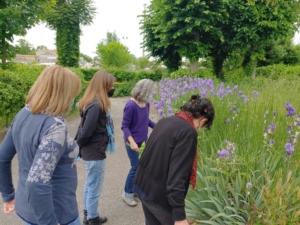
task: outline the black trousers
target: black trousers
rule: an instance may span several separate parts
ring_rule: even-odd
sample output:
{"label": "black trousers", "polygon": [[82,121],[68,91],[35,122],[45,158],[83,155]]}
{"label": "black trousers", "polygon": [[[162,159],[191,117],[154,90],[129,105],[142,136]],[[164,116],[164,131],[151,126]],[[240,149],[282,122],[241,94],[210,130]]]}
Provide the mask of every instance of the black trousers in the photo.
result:
{"label": "black trousers", "polygon": [[145,217],[145,221],[146,225],[174,225],[175,221],[172,218],[172,209],[167,203],[165,204],[161,204],[150,201],[146,201],[142,199],[143,200],[141,200]]}

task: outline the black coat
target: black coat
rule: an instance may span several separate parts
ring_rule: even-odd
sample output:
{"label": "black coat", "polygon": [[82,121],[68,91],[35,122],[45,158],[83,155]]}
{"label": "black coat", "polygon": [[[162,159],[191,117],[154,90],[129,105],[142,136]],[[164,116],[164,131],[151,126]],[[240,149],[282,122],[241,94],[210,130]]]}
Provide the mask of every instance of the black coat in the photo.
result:
{"label": "black coat", "polygon": [[174,221],[179,221],[185,219],[185,199],[189,186],[189,181],[192,170],[193,163],[196,152],[197,140],[197,132],[189,123],[180,118],[173,116],[159,121],[152,132],[147,142],[138,167],[135,182],[135,188],[140,197],[146,200],[152,201],[158,204],[167,205],[172,208],[172,213]]}
{"label": "black coat", "polygon": [[106,113],[100,106],[98,102],[93,102],[86,107],[84,111],[81,112],[81,121],[76,137],[77,142],[80,148],[80,155],[82,159],[87,161],[96,160],[101,160],[106,158],[106,154],[105,152],[107,147],[108,141],[108,136],[106,126],[107,121],[107,117]]}

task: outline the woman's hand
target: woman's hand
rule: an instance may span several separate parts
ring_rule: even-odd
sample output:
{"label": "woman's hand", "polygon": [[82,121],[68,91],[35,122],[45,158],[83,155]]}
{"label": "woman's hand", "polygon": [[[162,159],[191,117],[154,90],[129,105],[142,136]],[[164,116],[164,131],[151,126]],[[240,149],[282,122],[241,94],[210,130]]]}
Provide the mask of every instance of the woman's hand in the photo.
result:
{"label": "woman's hand", "polygon": [[134,151],[135,151],[139,152],[139,148],[135,141],[134,141],[130,143],[130,148]]}
{"label": "woman's hand", "polygon": [[181,221],[175,221],[175,224],[173,225],[189,225],[190,224],[187,220],[183,220]]}
{"label": "woman's hand", "polygon": [[137,144],[131,135],[130,137],[129,135],[128,139],[130,147],[133,151],[135,151],[139,152],[139,148]]}
{"label": "woman's hand", "polygon": [[15,200],[12,200],[8,202],[4,202],[3,209],[4,214],[8,214],[12,213],[15,209]]}

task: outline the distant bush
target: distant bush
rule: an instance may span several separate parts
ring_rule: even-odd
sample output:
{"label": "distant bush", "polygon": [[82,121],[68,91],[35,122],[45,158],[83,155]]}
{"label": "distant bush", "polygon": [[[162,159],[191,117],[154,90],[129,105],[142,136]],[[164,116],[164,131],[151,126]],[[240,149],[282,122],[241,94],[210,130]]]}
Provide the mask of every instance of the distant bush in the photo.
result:
{"label": "distant bush", "polygon": [[209,69],[208,69],[204,68],[206,69],[201,69],[197,71],[192,72],[191,70],[187,69],[180,69],[169,74],[163,74],[165,75],[164,78],[170,78],[175,79],[181,77],[187,76],[192,77],[199,77],[197,78],[206,77],[212,77],[214,76],[212,71]]}

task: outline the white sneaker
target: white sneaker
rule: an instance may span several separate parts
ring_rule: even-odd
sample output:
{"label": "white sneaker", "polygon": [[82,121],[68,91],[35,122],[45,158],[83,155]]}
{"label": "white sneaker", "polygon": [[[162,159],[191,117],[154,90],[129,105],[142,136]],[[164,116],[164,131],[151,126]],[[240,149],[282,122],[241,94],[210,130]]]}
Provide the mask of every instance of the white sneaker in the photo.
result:
{"label": "white sneaker", "polygon": [[124,192],[122,194],[122,198],[123,200],[128,206],[133,207],[137,206],[138,202],[134,199],[133,194],[128,194]]}

